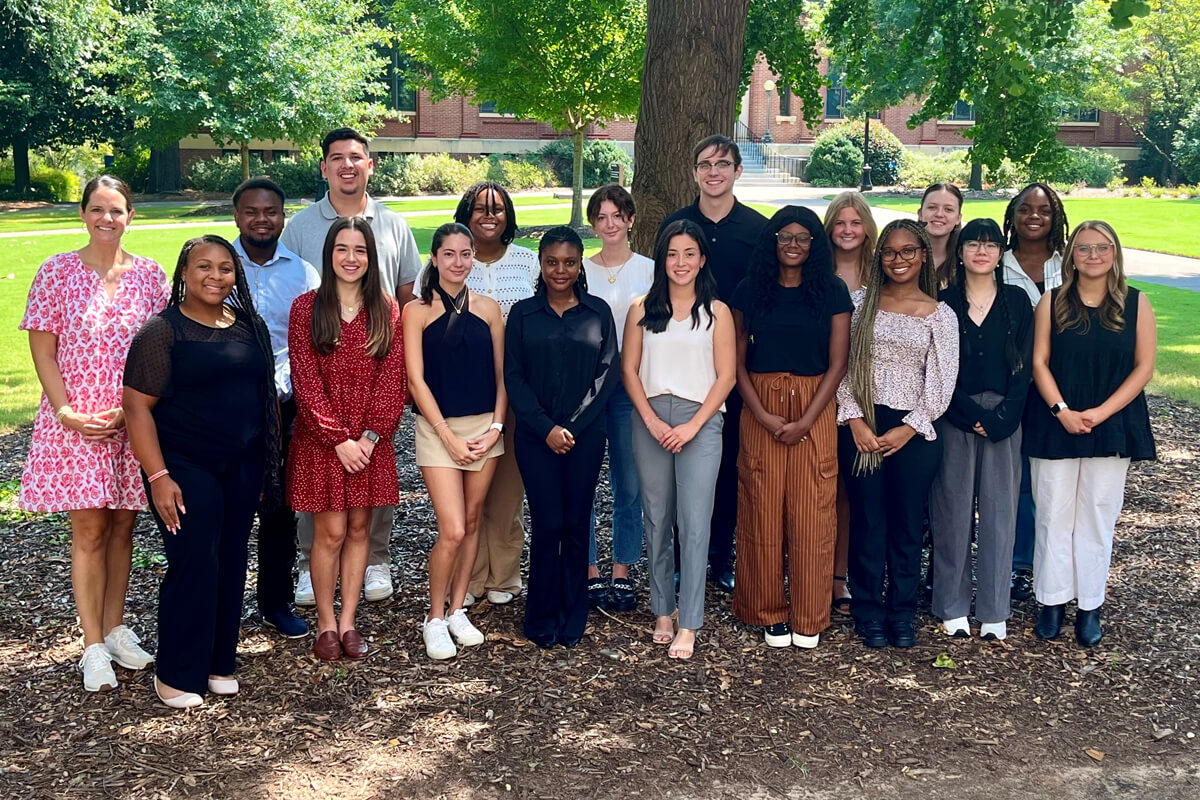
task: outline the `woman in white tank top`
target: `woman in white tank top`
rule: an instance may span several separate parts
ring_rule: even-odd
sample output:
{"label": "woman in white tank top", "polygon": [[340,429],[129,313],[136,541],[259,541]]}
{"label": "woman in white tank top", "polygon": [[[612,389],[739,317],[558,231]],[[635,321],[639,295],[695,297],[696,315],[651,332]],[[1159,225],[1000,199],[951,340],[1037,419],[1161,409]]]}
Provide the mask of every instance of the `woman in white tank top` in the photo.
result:
{"label": "woman in white tank top", "polygon": [[[683,219],[666,226],[656,242],[654,280],[648,295],[633,302],[626,320],[622,361],[624,385],[634,406],[633,447],[641,490],[649,564],[652,612],[656,615],[654,642],[669,645],[670,658],[690,658],[703,617],[706,563],[714,492],[721,456],[724,403],[736,380],[734,326],[729,308],[716,298],[716,282],[708,265],[708,252],[703,233],[695,223]],[[677,597],[674,587],[674,530],[679,534],[680,583]],[[672,616],[677,609],[679,629],[675,631]]]}

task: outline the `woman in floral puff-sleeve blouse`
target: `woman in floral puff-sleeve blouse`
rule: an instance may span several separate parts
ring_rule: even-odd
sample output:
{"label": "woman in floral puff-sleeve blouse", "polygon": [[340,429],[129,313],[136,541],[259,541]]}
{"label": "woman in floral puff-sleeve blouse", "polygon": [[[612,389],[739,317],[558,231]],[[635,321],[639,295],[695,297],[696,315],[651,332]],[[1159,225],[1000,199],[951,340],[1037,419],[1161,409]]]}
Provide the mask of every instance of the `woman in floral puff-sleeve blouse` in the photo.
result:
{"label": "woman in floral puff-sleeve blouse", "polygon": [[[888,225],[881,234],[871,271],[864,278],[864,288],[854,293],[849,368],[837,392],[838,424],[849,427],[850,435],[839,436],[839,460],[845,476],[851,507],[849,571],[853,592],[852,609],[857,631],[868,647],[911,647],[916,643],[914,626],[926,499],[943,454],[932,423],[947,410],[957,378],[959,345],[957,319],[952,309],[936,300],[938,285],[928,238],[918,223],[901,219]],[[889,588],[884,596],[885,574]]]}

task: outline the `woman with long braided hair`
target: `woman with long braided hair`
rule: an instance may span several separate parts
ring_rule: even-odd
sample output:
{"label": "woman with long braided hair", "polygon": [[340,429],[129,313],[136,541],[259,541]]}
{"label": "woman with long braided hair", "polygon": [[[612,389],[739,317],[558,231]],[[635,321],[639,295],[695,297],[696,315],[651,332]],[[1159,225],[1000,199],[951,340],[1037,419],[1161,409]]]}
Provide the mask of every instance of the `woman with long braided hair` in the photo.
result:
{"label": "woman with long braided hair", "polygon": [[943,461],[931,493],[930,518],[933,541],[933,612],[950,636],[970,636],[968,617],[972,596],[971,543],[978,497],[978,526],[975,607],[982,639],[1004,639],[1010,610],[1009,579],[1021,469],[1021,419],[1030,384],[1033,318],[1022,289],[1004,284],[998,267],[1003,247],[1002,229],[991,219],[974,219],[963,228],[959,242],[955,281],[939,295],[958,315],[960,358],[958,378],[948,411],[934,426],[943,442]]}
{"label": "woman with long braided hair", "polygon": [[[1059,286],[1062,282],[1061,271],[1069,227],[1066,213],[1056,192],[1045,183],[1031,183],[1014,196],[1006,208],[1003,231],[1006,241],[1006,249],[1002,259],[1003,279],[1006,284],[1017,286],[1024,290],[1032,306],[1036,306],[1044,293]],[[1011,598],[1015,600],[1026,600],[1033,592],[1033,574],[1035,510],[1032,493],[1029,462],[1026,457],[1023,462],[1010,585]]]}
{"label": "woman with long braided hair", "polygon": [[255,311],[239,257],[230,243],[217,235],[189,239],[180,252],[167,309],[146,323],[134,339],[125,367],[123,400],[131,444],[144,472],[152,513],[163,538],[168,564],[160,595],[156,690],[164,705],[184,709],[202,704],[204,693],[235,694],[239,687],[233,676],[241,616],[250,529],[261,497],[268,508],[280,502],[278,472],[279,424],[272,351],[266,326]]}
{"label": "woman with long braided hair", "polygon": [[846,478],[851,504],[850,580],[854,589],[852,608],[856,629],[868,647],[912,647],[915,643],[914,624],[919,578],[924,511],[929,489],[941,458],[942,445],[932,424],[948,407],[958,371],[958,323],[952,308],[936,300],[937,280],[929,239],[919,222],[898,219],[884,228],[871,270],[864,277],[864,288],[854,293],[848,372],[837,390],[838,425],[848,425],[853,438],[839,440],[840,462],[849,471]]}

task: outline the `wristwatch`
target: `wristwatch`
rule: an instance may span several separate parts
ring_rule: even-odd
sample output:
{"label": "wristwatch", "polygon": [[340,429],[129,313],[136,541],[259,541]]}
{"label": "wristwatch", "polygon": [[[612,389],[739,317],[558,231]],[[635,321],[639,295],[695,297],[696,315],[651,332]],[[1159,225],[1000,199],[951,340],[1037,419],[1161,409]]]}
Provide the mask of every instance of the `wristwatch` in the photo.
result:
{"label": "wristwatch", "polygon": [[1051,405],[1050,410],[1053,416],[1057,417],[1062,410],[1066,410],[1070,407],[1064,401],[1060,401],[1052,406]]}
{"label": "wristwatch", "polygon": [[494,422],[490,425],[489,429],[498,431],[502,436],[504,432],[504,427],[503,423],[498,422]]}
{"label": "wristwatch", "polygon": [[373,444],[376,444],[380,438],[379,434],[371,430],[364,430],[362,435],[370,442]]}

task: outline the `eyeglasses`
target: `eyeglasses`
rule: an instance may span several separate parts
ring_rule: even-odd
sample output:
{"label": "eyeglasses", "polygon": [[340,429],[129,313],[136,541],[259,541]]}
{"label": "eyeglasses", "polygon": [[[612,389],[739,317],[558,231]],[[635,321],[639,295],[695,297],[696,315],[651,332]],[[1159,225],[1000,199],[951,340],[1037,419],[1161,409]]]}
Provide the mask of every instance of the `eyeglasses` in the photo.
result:
{"label": "eyeglasses", "polygon": [[885,248],[881,252],[881,257],[884,262],[890,262],[899,258],[904,261],[911,261],[925,248],[914,246],[908,246],[900,249]]}
{"label": "eyeglasses", "polygon": [[800,233],[794,234],[780,231],[775,234],[777,241],[781,245],[786,246],[794,242],[800,246],[810,246],[813,237],[807,233]]}
{"label": "eyeglasses", "polygon": [[1080,255],[1086,258],[1094,255],[1103,257],[1108,255],[1113,250],[1114,245],[1110,243],[1090,244],[1076,244],[1073,249]]}
{"label": "eyeglasses", "polygon": [[704,161],[696,162],[695,167],[696,171],[702,174],[707,174],[715,170],[724,171],[728,170],[734,166],[733,162],[727,159],[723,159],[715,162]]}
{"label": "eyeglasses", "polygon": [[987,241],[989,242],[971,240],[963,243],[963,248],[969,250],[980,250],[990,254],[998,254],[1002,248],[1001,243]]}

